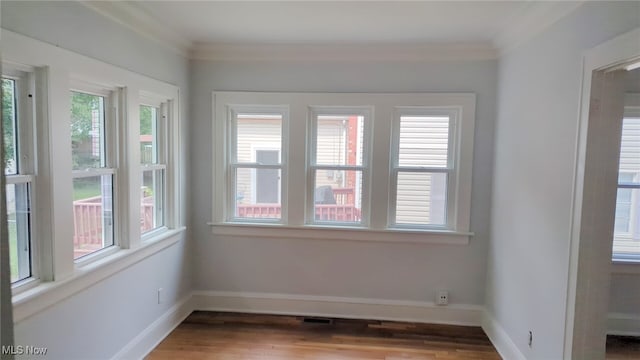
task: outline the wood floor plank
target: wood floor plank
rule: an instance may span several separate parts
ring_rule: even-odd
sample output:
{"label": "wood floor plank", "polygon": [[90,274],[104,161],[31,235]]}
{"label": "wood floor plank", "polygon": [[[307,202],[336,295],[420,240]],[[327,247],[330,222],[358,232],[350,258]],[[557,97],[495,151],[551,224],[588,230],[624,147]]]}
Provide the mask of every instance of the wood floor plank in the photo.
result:
{"label": "wood floor plank", "polygon": [[[462,360],[496,360],[501,358],[481,328],[477,327],[366,320],[332,319],[330,324],[306,323],[304,317],[195,311],[186,319],[147,356],[148,360],[182,359],[225,360]],[[640,359],[640,339],[618,337],[609,340],[607,344],[607,360]]]}
{"label": "wood floor plank", "polygon": [[273,359],[286,360],[310,359],[317,360],[448,360],[467,359],[472,360],[501,359],[482,330],[477,327],[454,326],[366,320],[332,319],[332,324],[312,324],[304,322],[304,317],[208,312],[194,312],[148,355],[147,359],[153,360],[174,359],[208,359],[225,360],[246,359],[267,360]]}

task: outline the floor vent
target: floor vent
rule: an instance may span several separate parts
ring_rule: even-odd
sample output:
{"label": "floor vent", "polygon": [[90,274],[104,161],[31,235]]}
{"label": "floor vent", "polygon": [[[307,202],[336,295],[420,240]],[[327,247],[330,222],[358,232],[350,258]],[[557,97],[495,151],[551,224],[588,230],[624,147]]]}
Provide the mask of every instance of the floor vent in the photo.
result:
{"label": "floor vent", "polygon": [[303,323],[310,324],[316,324],[329,325],[333,324],[333,319],[329,318],[313,317],[304,317],[303,319]]}

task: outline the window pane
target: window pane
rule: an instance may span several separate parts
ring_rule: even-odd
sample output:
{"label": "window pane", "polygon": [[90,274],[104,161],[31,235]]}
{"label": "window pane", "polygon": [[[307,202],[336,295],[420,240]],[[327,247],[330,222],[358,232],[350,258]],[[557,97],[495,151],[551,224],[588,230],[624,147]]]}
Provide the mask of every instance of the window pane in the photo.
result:
{"label": "window pane", "polygon": [[317,118],[316,164],[323,165],[362,165],[363,161],[363,137],[364,117],[360,115],[319,115]]}
{"label": "window pane", "polygon": [[395,224],[446,225],[446,201],[447,175],[444,173],[399,172],[397,179],[396,216]]}
{"label": "window pane", "polygon": [[315,207],[315,220],[321,222],[338,222],[342,223],[347,222],[360,223],[362,219],[362,171],[317,169],[315,179],[314,201]]}
{"label": "window pane", "polygon": [[448,164],[449,122],[449,117],[443,116],[401,116],[400,121],[399,158],[398,162],[399,166],[430,167],[446,168]]}
{"label": "window pane", "polygon": [[113,245],[113,210],[112,195],[113,191],[112,182],[112,175],[104,175],[81,178],[77,178],[73,180],[74,198],[73,206],[74,222],[74,259]]}
{"label": "window pane", "polygon": [[31,276],[30,235],[30,210],[29,201],[28,184],[8,184],[6,188],[7,216],[9,239],[10,266],[11,282],[15,282],[27,278]]}
{"label": "window pane", "polygon": [[237,131],[236,140],[236,154],[238,163],[253,163],[278,164],[282,161],[279,155],[276,159],[271,158],[270,156],[268,160],[258,158],[258,152],[266,150],[281,153],[282,129],[282,116],[278,114],[275,115],[271,114],[238,114],[236,120]]}
{"label": "window pane", "polygon": [[614,235],[613,252],[617,254],[640,255],[640,189],[618,189],[618,194],[616,210],[615,229]]}
{"label": "window pane", "polygon": [[16,90],[15,81],[11,79],[7,79],[3,78],[2,81],[2,110],[3,132],[4,148],[5,170],[5,174],[17,174],[18,170],[18,160],[16,155],[17,147],[16,116]]}
{"label": "window pane", "polygon": [[[620,188],[617,191],[614,232],[613,251],[615,259],[623,259],[626,257],[636,257],[640,255],[640,189]],[[623,119],[618,180],[620,184],[640,184],[640,118],[634,118],[628,117]]]}
{"label": "window pane", "polygon": [[640,118],[623,118],[623,124],[619,168],[620,175],[619,178],[619,182],[636,183],[640,183]]}
{"label": "window pane", "polygon": [[158,164],[158,159],[158,113],[157,108],[149,106],[140,106],[140,142],[141,164]]}
{"label": "window pane", "polygon": [[238,168],[236,171],[236,177],[235,218],[258,218],[281,219],[281,190],[280,169],[266,169],[244,168]]}
{"label": "window pane", "polygon": [[89,168],[97,168],[104,167],[106,163],[105,154],[105,135],[104,126],[105,122],[104,101],[104,97],[83,93],[75,92],[71,92],[71,122],[72,152],[73,170],[81,170]]}
{"label": "window pane", "polygon": [[144,233],[159,227],[164,226],[163,206],[164,200],[164,169],[160,169],[158,170],[150,170],[142,172],[141,225],[141,231]]}

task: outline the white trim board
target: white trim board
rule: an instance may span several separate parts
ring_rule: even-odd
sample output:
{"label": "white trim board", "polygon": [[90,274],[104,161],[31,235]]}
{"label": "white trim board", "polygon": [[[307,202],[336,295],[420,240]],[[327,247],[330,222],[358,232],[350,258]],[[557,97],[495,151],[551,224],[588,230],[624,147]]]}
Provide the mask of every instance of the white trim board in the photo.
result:
{"label": "white trim board", "polygon": [[609,313],[607,321],[607,334],[610,335],[633,336],[640,336],[640,314],[618,313]]}
{"label": "white trim board", "polygon": [[526,358],[519,350],[511,338],[505,330],[488,311],[484,310],[482,316],[482,328],[502,358],[512,360],[526,360]]}
{"label": "white trim board", "polygon": [[197,60],[222,61],[355,61],[359,62],[400,61],[447,61],[492,60],[498,58],[498,51],[490,42],[476,42],[474,43],[460,43],[438,44],[425,43],[405,44],[323,44],[233,44],[197,43],[192,46],[189,58]]}
{"label": "white trim board", "polygon": [[338,318],[397,321],[472,326],[480,326],[483,306],[473,305],[451,304],[447,306],[438,306],[431,302],[391,300],[321,296],[241,292],[211,291],[195,291],[193,297],[194,310],[270,314],[281,315],[317,316]]}
{"label": "white trim board", "polygon": [[101,15],[106,17],[136,32],[141,35],[153,40],[185,57],[189,54],[190,41],[177,32],[168,28],[160,21],[152,16],[146,11],[133,3],[121,1],[94,1],[78,0],[79,3]]}
{"label": "white trim board", "polygon": [[191,293],[184,297],[169,309],[161,316],[141,332],[112,357],[112,360],[121,359],[142,359],[147,355],[163,340],[183,321],[193,312],[192,295]]}

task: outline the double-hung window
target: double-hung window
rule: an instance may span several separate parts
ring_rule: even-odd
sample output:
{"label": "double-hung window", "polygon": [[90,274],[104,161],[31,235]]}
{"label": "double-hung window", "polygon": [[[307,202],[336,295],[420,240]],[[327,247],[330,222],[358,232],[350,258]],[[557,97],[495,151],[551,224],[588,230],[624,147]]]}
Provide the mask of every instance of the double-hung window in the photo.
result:
{"label": "double-hung window", "polygon": [[115,126],[115,113],[110,105],[113,97],[110,91],[97,89],[86,89],[82,87],[71,90],[71,133],[73,192],[73,225],[74,235],[73,239],[74,259],[87,255],[114,245],[114,227],[115,175],[115,152],[117,145]]}
{"label": "double-hung window", "polygon": [[283,190],[283,179],[286,166],[282,150],[287,148],[283,140],[283,132],[288,116],[288,108],[275,106],[271,107],[267,106],[258,108],[244,107],[229,107],[228,125],[230,144],[227,161],[228,165],[227,170],[228,182],[231,186],[227,190],[228,220],[248,220],[262,222],[279,222],[286,217],[286,208],[283,208],[285,194]]}
{"label": "double-hung window", "polygon": [[165,226],[165,216],[164,206],[166,199],[166,182],[167,134],[168,111],[167,103],[162,103],[155,106],[145,105],[140,105],[140,137],[141,177],[141,233],[144,234]]}
{"label": "double-hung window", "polygon": [[363,206],[363,201],[368,201],[369,197],[362,194],[368,194],[368,143],[369,139],[368,135],[371,112],[369,108],[357,108],[327,107],[327,108],[311,108],[311,131],[309,151],[310,157],[308,188],[308,217],[307,222],[321,224],[366,224],[367,214],[363,214],[363,209],[368,209],[368,205]]}
{"label": "double-hung window", "polygon": [[[475,95],[468,93],[367,94],[363,93],[275,93],[217,92],[213,95],[216,139],[214,155],[215,167],[214,231],[223,234],[254,234],[262,230],[229,223],[262,225],[267,222],[285,225],[281,227],[271,226],[267,232],[276,232],[278,236],[289,232],[293,238],[308,230],[307,236],[316,236],[319,229],[333,228],[328,234],[335,238],[386,241],[413,241],[466,243],[469,238],[470,208],[475,116]],[[225,194],[221,202],[216,194]]]}
{"label": "double-hung window", "polygon": [[622,127],[617,197],[615,215],[613,250],[613,259],[619,261],[640,261],[640,107],[633,107],[627,106],[625,110]]}
{"label": "double-hung window", "polygon": [[4,150],[4,170],[6,177],[6,198],[9,241],[10,277],[13,283],[32,277],[35,271],[34,248],[32,221],[34,172],[35,167],[32,135],[33,131],[33,91],[31,91],[32,73],[9,68],[2,78],[2,111]]}
{"label": "double-hung window", "polygon": [[390,225],[398,227],[417,227],[451,229],[455,228],[452,220],[455,216],[455,190],[457,186],[455,129],[459,111],[455,109],[422,107],[402,107],[396,109],[392,132],[391,187]]}

